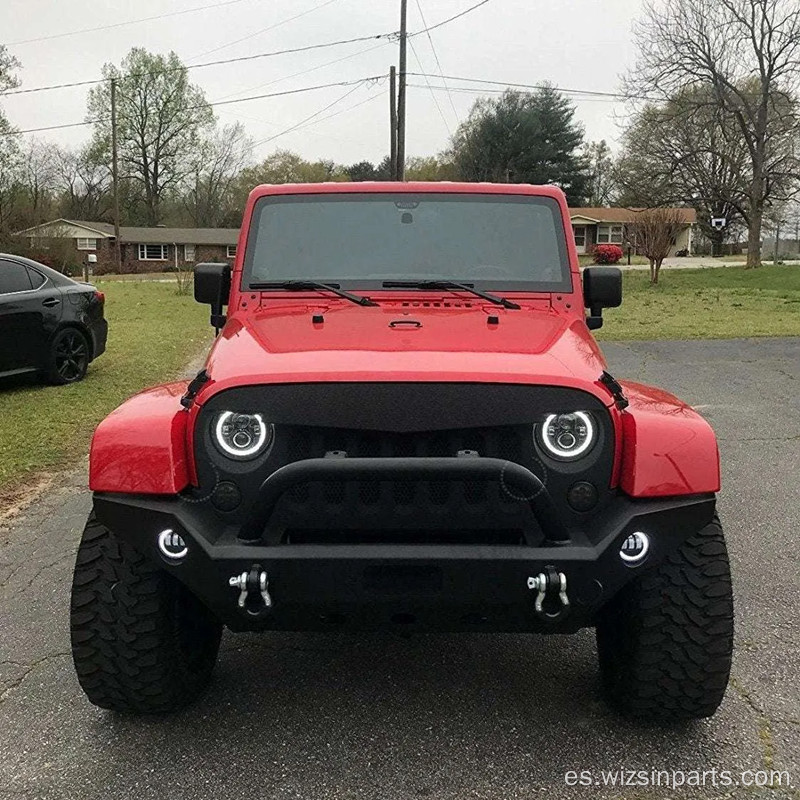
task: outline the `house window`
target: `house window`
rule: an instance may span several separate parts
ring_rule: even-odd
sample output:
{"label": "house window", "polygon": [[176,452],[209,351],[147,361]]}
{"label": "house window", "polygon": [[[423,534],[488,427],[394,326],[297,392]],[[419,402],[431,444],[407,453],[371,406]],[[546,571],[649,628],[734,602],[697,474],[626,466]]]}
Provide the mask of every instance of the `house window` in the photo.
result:
{"label": "house window", "polygon": [[600,225],[597,229],[597,244],[606,244],[610,243],[619,244],[623,243],[623,225]]}
{"label": "house window", "polygon": [[236,255],[236,249],[237,249],[236,245],[228,245],[227,248],[227,257],[230,258],[234,258]]}
{"label": "house window", "polygon": [[187,262],[194,262],[195,258],[195,244],[185,244],[184,247],[184,260]]}
{"label": "house window", "polygon": [[167,260],[167,245],[155,244],[138,244],[138,259],[142,261],[148,260],[161,261]]}
{"label": "house window", "polygon": [[78,250],[93,251],[97,249],[97,238],[76,238],[76,245]]}
{"label": "house window", "polygon": [[573,231],[576,247],[580,248],[584,248],[586,243],[586,226],[581,225],[579,226],[573,226]]}

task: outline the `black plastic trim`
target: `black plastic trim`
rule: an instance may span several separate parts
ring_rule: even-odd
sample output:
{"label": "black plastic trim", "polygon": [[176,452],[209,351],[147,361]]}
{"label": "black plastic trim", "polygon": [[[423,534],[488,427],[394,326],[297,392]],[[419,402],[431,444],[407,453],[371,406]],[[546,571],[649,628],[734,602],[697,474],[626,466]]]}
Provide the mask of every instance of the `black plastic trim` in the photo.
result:
{"label": "black plastic trim", "polygon": [[246,522],[242,526],[239,537],[248,541],[259,541],[283,493],[293,487],[310,481],[337,481],[378,480],[401,481],[434,480],[440,481],[469,480],[499,481],[505,493],[515,500],[527,501],[549,542],[568,542],[569,536],[560,520],[548,492],[540,479],[524,466],[512,462],[491,458],[428,457],[424,458],[328,458],[306,459],[283,466],[264,480]]}

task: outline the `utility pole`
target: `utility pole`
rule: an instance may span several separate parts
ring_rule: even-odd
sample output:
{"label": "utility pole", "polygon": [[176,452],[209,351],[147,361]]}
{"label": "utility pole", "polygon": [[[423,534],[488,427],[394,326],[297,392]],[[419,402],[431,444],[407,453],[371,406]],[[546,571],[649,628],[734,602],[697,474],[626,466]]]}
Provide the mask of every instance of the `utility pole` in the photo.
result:
{"label": "utility pole", "polygon": [[397,181],[405,181],[406,109],[407,56],[407,10],[408,0],[401,0],[400,50],[399,63],[399,79],[397,113],[398,118],[397,137]]}
{"label": "utility pole", "polygon": [[116,78],[111,78],[111,133],[113,200],[114,232],[115,237],[114,244],[114,258],[117,273],[121,273],[121,258],[119,204],[118,173],[117,134],[116,99]]}
{"label": "utility pole", "polygon": [[392,65],[389,72],[390,118],[390,180],[394,181],[397,180],[397,135],[398,131],[397,122],[397,98],[396,75],[396,67]]}

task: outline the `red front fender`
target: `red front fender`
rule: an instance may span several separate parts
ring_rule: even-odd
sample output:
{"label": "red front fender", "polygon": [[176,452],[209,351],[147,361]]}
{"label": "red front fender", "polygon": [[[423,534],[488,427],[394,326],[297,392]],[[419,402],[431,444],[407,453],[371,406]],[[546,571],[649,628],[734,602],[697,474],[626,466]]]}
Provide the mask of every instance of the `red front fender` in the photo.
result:
{"label": "red front fender", "polygon": [[189,485],[189,468],[186,433],[188,414],[180,404],[180,398],[186,391],[188,382],[182,381],[148,389],[129,399],[102,421],[94,433],[90,454],[90,487],[92,491],[146,494],[175,494]]}
{"label": "red front fender", "polygon": [[714,431],[705,419],[678,398],[660,389],[630,382],[620,382],[631,405],[621,413],[623,440],[620,484],[623,491],[634,497],[650,497],[713,493],[720,489],[720,470],[718,449]]}

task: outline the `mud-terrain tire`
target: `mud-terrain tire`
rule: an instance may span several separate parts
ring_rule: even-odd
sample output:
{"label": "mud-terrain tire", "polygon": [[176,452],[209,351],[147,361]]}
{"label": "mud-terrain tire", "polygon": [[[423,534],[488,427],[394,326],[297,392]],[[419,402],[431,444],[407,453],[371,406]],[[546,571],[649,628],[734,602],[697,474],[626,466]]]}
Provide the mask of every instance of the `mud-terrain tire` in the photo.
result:
{"label": "mud-terrain tire", "polygon": [[89,517],[78,551],[73,581],[71,605],[71,637],[73,658],[80,685],[91,702],[105,709],[143,714],[168,712],[181,708],[196,698],[208,684],[217,657],[222,626],[207,608],[175,579],[149,562],[144,556],[97,521],[93,514]]}
{"label": "mud-terrain tire", "polygon": [[685,720],[712,716],[722,701],[729,678],[733,644],[733,602],[730,569],[722,528],[716,515],[711,523],[691,537],[661,565],[645,572],[621,591],[601,612],[596,631],[601,675],[608,700],[618,711],[635,716]]}

